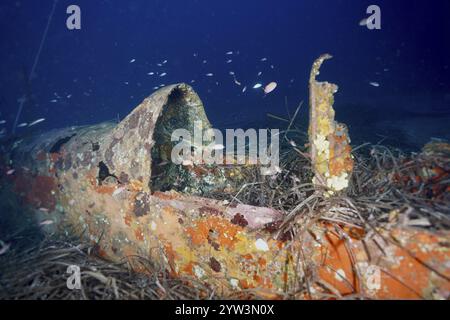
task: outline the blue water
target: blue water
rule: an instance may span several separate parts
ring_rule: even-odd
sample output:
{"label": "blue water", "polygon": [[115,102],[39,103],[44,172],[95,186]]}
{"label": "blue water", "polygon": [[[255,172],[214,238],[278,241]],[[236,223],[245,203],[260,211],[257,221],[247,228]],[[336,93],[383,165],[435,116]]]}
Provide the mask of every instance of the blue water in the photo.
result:
{"label": "blue water", "polygon": [[[23,0],[19,1],[3,1],[0,5],[0,120],[6,121],[0,128],[10,135],[19,104],[17,100],[25,95],[27,99],[19,123],[45,118],[45,122],[30,128],[18,128],[18,134],[74,125],[91,124],[124,117],[159,85],[195,81],[192,85],[204,102],[209,117],[215,127],[267,126],[266,112],[286,116],[286,102],[291,115],[301,100],[306,102],[300,114],[300,122],[307,118],[308,78],[312,62],[321,54],[330,52],[335,58],[324,65],[320,78],[338,84],[340,89],[336,97],[337,119],[348,124],[353,141],[376,141],[386,136],[393,143],[417,147],[431,137],[450,138],[450,0],[421,1],[415,0],[352,1],[324,0],[239,1],[183,0],[160,1],[154,0],[59,0],[34,75],[27,82],[54,0]],[[376,3],[381,9],[381,30],[370,30],[358,24],[366,15],[366,7]],[[66,8],[74,3],[81,8],[81,30],[67,30],[66,25]],[[257,83],[267,84],[272,81],[279,83],[277,89],[266,97],[252,86]],[[234,71],[242,86],[236,86],[229,71]],[[150,76],[149,72],[167,73],[166,77]],[[377,82],[379,87],[372,86],[369,82]],[[243,85],[249,88],[242,94]],[[272,122],[269,126],[284,125]],[[169,62],[158,68],[164,60]]]}

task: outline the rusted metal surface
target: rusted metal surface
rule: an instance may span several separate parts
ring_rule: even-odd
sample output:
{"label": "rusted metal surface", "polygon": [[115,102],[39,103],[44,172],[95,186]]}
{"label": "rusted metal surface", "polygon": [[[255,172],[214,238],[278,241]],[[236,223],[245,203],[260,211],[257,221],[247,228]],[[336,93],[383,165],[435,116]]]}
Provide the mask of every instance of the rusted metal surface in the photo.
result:
{"label": "rusted metal surface", "polygon": [[[202,175],[196,175],[194,166],[189,167],[169,165],[168,171],[180,172],[175,178],[170,174],[157,179],[170,179],[163,183],[155,183],[151,177],[156,165],[166,160],[168,150],[164,136],[155,141],[155,132],[163,132],[166,122],[158,120],[167,108],[186,108],[183,119],[203,119],[205,126],[209,124],[198,97],[188,85],[174,85],[163,89],[148,98],[119,124],[101,124],[96,126],[56,130],[43,135],[29,138],[12,144],[2,158],[0,170],[4,187],[10,186],[26,206],[34,209],[36,224],[50,219],[56,223],[41,226],[46,232],[74,232],[96,244],[97,254],[114,261],[130,260],[137,255],[152,259],[174,277],[185,277],[211,285],[218,294],[246,298],[252,293],[264,298],[288,298],[309,299],[328,298],[331,291],[335,297],[357,295],[371,298],[447,298],[450,290],[449,233],[436,234],[410,229],[374,230],[372,234],[366,234],[361,230],[350,230],[317,222],[303,236],[293,239],[285,234],[277,235],[284,215],[274,210],[244,205],[230,205],[219,201],[191,195],[205,188],[225,191],[239,183],[227,176],[224,168],[210,168]],[[160,187],[177,183],[180,191],[162,191]],[[5,173],[15,168],[14,175]],[[138,271],[140,264],[133,264]]]}
{"label": "rusted metal surface", "polygon": [[309,84],[310,88],[310,105],[309,136],[312,164],[314,172],[313,184],[326,188],[329,195],[346,189],[348,185],[353,169],[353,160],[351,152],[350,140],[347,127],[344,124],[335,122],[335,112],[333,108],[334,100],[334,94],[338,91],[338,86],[334,84],[326,82],[318,82],[316,79],[320,72],[320,68],[325,60],[332,59],[332,55],[324,54],[314,62],[311,72]]}

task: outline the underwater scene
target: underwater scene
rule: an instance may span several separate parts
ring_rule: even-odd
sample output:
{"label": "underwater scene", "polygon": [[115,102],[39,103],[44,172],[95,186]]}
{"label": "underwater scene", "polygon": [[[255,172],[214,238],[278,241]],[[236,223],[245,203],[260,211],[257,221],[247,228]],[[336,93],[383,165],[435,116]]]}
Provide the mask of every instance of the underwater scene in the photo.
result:
{"label": "underwater scene", "polygon": [[[0,3],[0,300],[440,300],[450,299],[450,2],[446,0],[346,1],[331,0],[229,1],[185,0],[14,0]],[[183,309],[185,316],[200,310]]]}

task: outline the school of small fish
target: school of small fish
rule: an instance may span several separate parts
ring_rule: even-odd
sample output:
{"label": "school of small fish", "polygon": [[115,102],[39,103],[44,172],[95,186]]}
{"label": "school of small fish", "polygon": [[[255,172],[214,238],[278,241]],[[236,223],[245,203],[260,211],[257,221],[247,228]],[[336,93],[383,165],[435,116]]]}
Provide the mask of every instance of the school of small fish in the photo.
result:
{"label": "school of small fish", "polygon": [[[255,89],[263,88],[266,95],[274,91],[277,86],[276,82],[269,82],[265,87],[262,83],[258,83],[252,87]],[[242,87],[241,93],[246,93],[248,85],[243,85],[243,82],[237,78],[235,71],[229,71],[229,75],[231,75],[233,83],[237,86]],[[224,53],[227,58],[223,61],[227,64],[230,65],[234,63],[234,59],[231,58],[234,56],[238,56],[241,52],[231,50]],[[164,77],[168,75],[168,72],[161,72],[150,71],[146,74],[152,76],[156,75],[160,77]],[[217,74],[213,72],[205,72],[204,75],[205,78],[214,78]],[[168,62],[167,58],[161,62],[156,64],[157,67],[164,67]],[[267,62],[268,58],[267,57],[259,58],[259,62]],[[264,71],[257,71],[257,78],[262,77]],[[202,58],[201,63],[204,65],[208,65],[208,60]],[[164,86],[164,85],[153,86],[153,90],[157,90]],[[192,56],[195,58],[199,58],[199,54],[195,52]],[[132,63],[136,62],[136,58],[133,58],[128,62]],[[192,79],[189,83],[197,83],[196,79]],[[221,82],[215,81],[216,86],[219,86]],[[270,69],[275,69],[274,65],[270,65]],[[128,81],[124,84],[129,85]]]}
{"label": "school of small fish", "polygon": [[[279,82],[273,81],[266,82],[262,80],[271,74],[266,68],[275,69],[274,65],[268,63],[270,58],[262,57],[256,60],[259,69],[256,73],[256,77],[259,81],[255,81],[253,85],[241,78],[241,73],[238,78],[236,71],[229,71],[232,83],[237,86],[243,88],[239,90],[242,94],[246,93],[248,88],[252,88],[258,92],[260,88],[263,93],[262,97],[272,94],[279,86]],[[163,58],[161,62],[154,63],[157,70],[145,71],[148,76],[154,76],[162,78],[169,76],[164,67],[168,66],[169,60]],[[230,50],[225,52],[225,58],[222,62],[230,66],[236,65],[235,59],[239,64],[239,58],[240,52],[237,50]],[[47,101],[53,104],[63,103],[65,99],[71,99],[73,94],[65,92],[61,93],[53,92],[54,98]],[[40,118],[30,122],[23,122],[17,125],[17,128],[33,127],[45,121],[45,118]],[[203,77],[212,79],[216,86],[220,86],[223,81],[216,81],[217,72],[205,72]],[[139,59],[133,57],[129,59],[129,64],[135,64],[136,67],[139,67]],[[363,18],[358,25],[365,26],[370,22],[370,18]],[[209,68],[208,60],[200,58],[199,62],[204,65],[202,68]],[[379,82],[372,81],[368,84],[373,87],[381,87]],[[153,90],[158,90],[166,85],[163,83],[153,86]],[[87,97],[91,96],[92,90],[89,90],[82,93]],[[22,97],[17,100],[19,102],[27,102],[27,97]],[[0,131],[0,138],[7,133],[5,128]],[[287,85],[291,87],[295,80],[293,77]],[[196,52],[192,54],[194,58],[199,58],[200,54]],[[128,86],[133,85],[128,80],[122,83]],[[0,125],[5,125],[8,121],[1,119]],[[197,83],[197,79],[190,80],[191,84]],[[390,68],[385,68],[381,71],[389,72]],[[137,86],[141,87],[141,83],[137,83]],[[148,66],[148,61],[144,63]],[[375,74],[380,75],[380,71]],[[203,70],[206,71],[215,71],[213,70]]]}

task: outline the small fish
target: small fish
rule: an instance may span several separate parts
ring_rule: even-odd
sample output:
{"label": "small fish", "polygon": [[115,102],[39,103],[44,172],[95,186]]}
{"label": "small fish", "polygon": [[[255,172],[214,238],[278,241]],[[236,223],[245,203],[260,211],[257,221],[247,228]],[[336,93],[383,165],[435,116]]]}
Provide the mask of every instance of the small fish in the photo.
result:
{"label": "small fish", "polygon": [[29,124],[28,127],[30,127],[40,123],[46,120],[45,118],[42,118],[38,119]]}
{"label": "small fish", "polygon": [[163,65],[160,63],[157,64],[158,67],[162,67]]}
{"label": "small fish", "polygon": [[54,221],[52,220],[45,220],[43,221],[38,225],[45,226],[54,224]]}
{"label": "small fish", "polygon": [[233,55],[233,51],[229,51],[225,54],[228,55]]}
{"label": "small fish", "polygon": [[164,72],[165,73],[162,73],[158,76],[163,77],[167,75],[168,74]]}
{"label": "small fish", "polygon": [[129,82],[125,81],[127,82],[124,82],[125,85],[129,85]]}
{"label": "small fish", "polygon": [[189,82],[194,83],[195,83],[195,80],[192,80]]}
{"label": "small fish", "polygon": [[229,73],[230,75],[234,75],[236,74],[232,71],[230,71]]}
{"label": "small fish", "polygon": [[54,99],[49,102],[53,103],[57,103],[59,101],[56,99]]}
{"label": "small fish", "polygon": [[5,124],[6,122],[6,120],[0,120],[0,124]]}
{"label": "small fish", "polygon": [[254,85],[253,88],[254,89],[258,89],[262,87],[262,84],[258,83]]}
{"label": "small fish", "polygon": [[241,84],[235,77],[234,79],[234,83],[239,86],[241,86]]}
{"label": "small fish", "polygon": [[206,75],[207,77],[211,77],[215,75],[212,73],[207,73]]}
{"label": "small fish", "polygon": [[153,90],[155,90],[159,89],[159,86],[155,86],[154,88],[153,86]]}
{"label": "small fish", "polygon": [[207,63],[207,60],[203,60],[202,63],[205,64]]}
{"label": "small fish", "polygon": [[21,128],[24,127],[25,127],[29,124],[27,123],[22,123],[17,126],[17,127]]}
{"label": "small fish", "polygon": [[70,99],[72,96],[72,94],[69,94],[65,97],[68,99]]}
{"label": "small fish", "polygon": [[389,70],[391,69],[386,68],[382,71],[387,72],[391,71]]}
{"label": "small fish", "polygon": [[226,61],[227,64],[232,63],[233,60],[230,59]]}
{"label": "small fish", "polygon": [[47,213],[49,212],[49,209],[42,207],[37,210]]}
{"label": "small fish", "polygon": [[268,60],[268,59],[264,57],[265,58],[263,58],[259,61],[264,62]]}
{"label": "small fish", "polygon": [[193,56],[196,57],[199,55],[197,53],[193,53]]}
{"label": "small fish", "polygon": [[147,73],[147,75],[154,75],[156,73],[152,72],[148,72],[150,73]]}
{"label": "small fish", "polygon": [[267,85],[266,86],[264,89],[264,93],[267,94],[268,94],[275,90],[277,86],[277,83],[276,82],[272,82]]}
{"label": "small fish", "polygon": [[247,89],[247,86],[246,86],[242,89],[242,93],[245,93]]}
{"label": "small fish", "polygon": [[15,170],[13,169],[11,169],[7,171],[6,174],[6,175],[10,175],[14,174]]}
{"label": "small fish", "polygon": [[262,72],[258,72],[258,76],[261,76],[262,74]]}
{"label": "small fish", "polygon": [[2,241],[0,239],[0,255],[2,255],[6,253],[10,248],[10,244],[6,244]]}
{"label": "small fish", "polygon": [[130,64],[135,62],[137,60],[135,59],[131,59],[129,63],[130,63]]}
{"label": "small fish", "polygon": [[377,82],[370,82],[370,85],[374,87],[380,87],[380,84]]}
{"label": "small fish", "polygon": [[164,64],[165,64],[169,61],[167,60],[165,60],[161,63]]}

